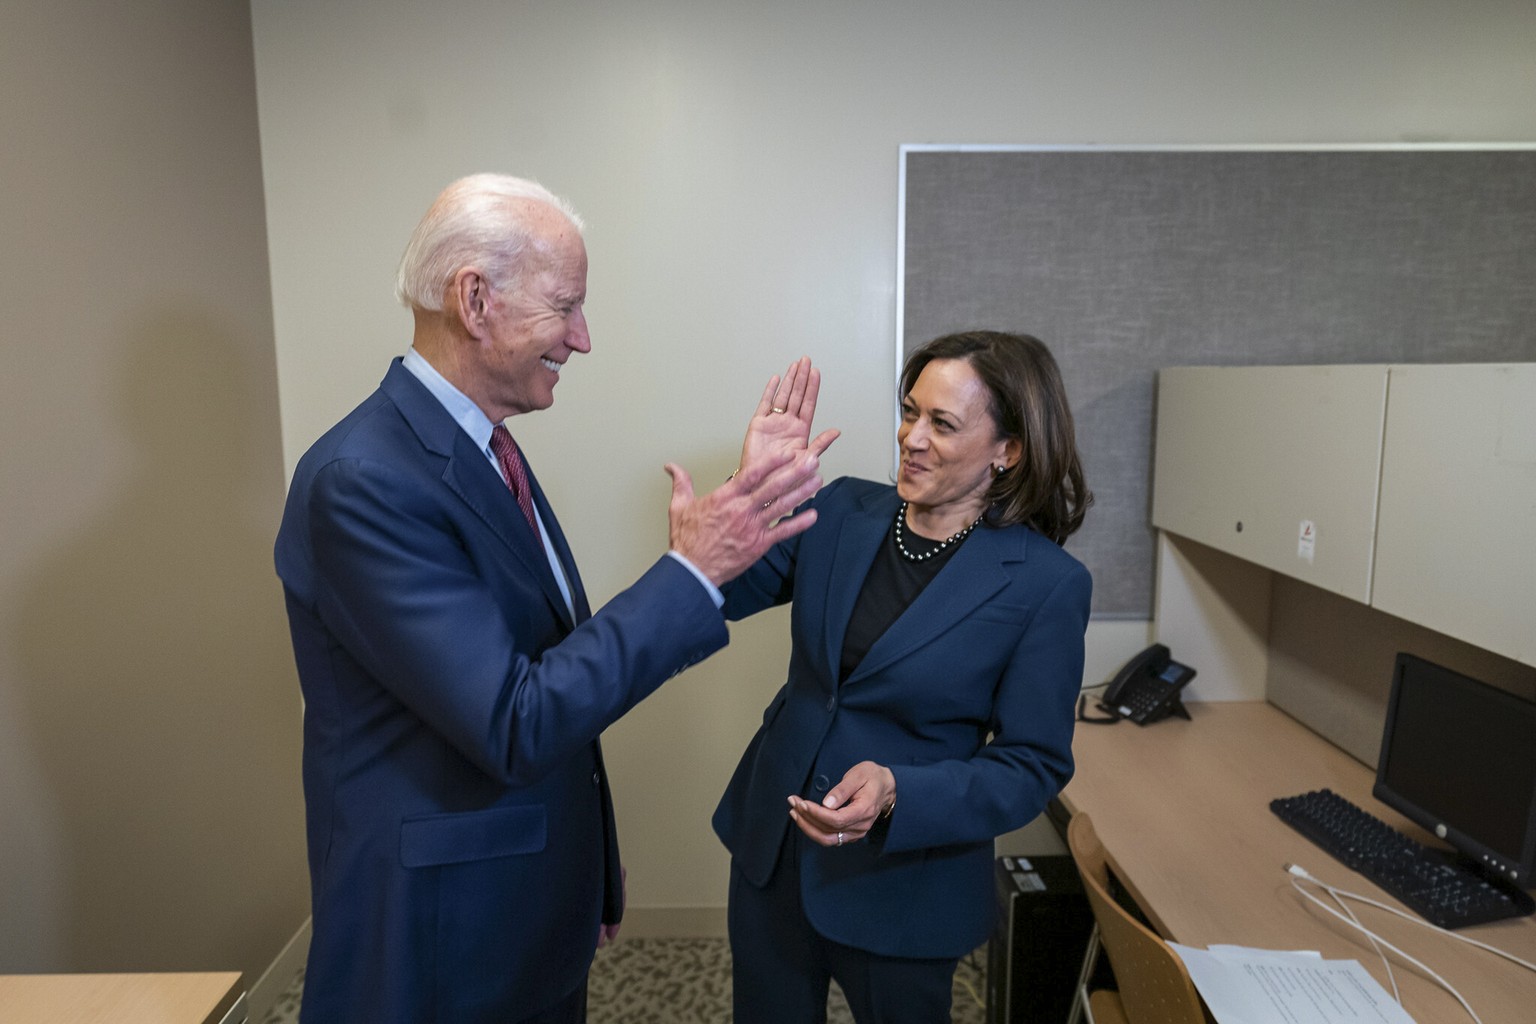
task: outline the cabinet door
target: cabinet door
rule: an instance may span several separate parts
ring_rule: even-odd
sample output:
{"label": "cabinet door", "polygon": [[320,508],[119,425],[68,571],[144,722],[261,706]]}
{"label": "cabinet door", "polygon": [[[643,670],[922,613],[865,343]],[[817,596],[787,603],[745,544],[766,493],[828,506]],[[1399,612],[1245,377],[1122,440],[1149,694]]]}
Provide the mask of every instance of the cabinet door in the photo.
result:
{"label": "cabinet door", "polygon": [[1159,372],[1153,511],[1153,525],[1358,601],[1369,601],[1387,374],[1385,365],[1306,367],[1195,367],[1166,369]]}
{"label": "cabinet door", "polygon": [[1383,464],[1376,575],[1371,604],[1378,609],[1528,664],[1536,664],[1536,364],[1486,364],[1482,365],[1392,367]]}

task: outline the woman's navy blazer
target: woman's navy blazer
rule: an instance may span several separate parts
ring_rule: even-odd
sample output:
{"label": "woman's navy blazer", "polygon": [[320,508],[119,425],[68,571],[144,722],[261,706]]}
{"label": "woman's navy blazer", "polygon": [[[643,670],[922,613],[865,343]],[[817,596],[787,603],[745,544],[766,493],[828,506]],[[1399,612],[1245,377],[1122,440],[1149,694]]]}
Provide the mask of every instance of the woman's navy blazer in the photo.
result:
{"label": "woman's navy blazer", "polygon": [[793,793],[817,802],[858,761],[888,765],[897,780],[897,810],[868,840],[838,848],[799,843],[803,905],[812,923],[825,938],[879,954],[900,957],[959,957],[985,940],[993,924],[993,839],[1034,819],[1072,776],[1073,705],[1081,687],[1092,581],[1086,568],[1056,544],[1025,526],[978,527],[846,679],[837,681],[845,631],[867,573],[901,503],[890,486],[843,477],[812,499],[819,519],[810,530],[776,547],[725,590],[727,618],[735,619],[790,601],[792,648],[787,680],[769,705],[714,815],[713,825],[748,883],[761,886],[769,880],[791,827],[786,800]]}

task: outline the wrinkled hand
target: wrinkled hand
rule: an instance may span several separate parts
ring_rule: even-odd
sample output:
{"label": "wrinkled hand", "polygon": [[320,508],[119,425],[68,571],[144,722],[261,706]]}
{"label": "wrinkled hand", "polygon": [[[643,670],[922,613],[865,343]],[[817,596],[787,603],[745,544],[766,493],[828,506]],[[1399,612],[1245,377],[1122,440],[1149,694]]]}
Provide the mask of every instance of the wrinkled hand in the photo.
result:
{"label": "wrinkled hand", "polygon": [[695,497],[691,477],[683,468],[670,463],[665,466],[674,484],[669,510],[670,547],[687,559],[718,587],[733,579],[759,559],[770,547],[809,528],[817,519],[814,508],[793,516],[791,512],[820,489],[819,461],[815,453],[809,450],[794,454],[786,451],[760,458],[747,465],[723,485],[703,497]]}
{"label": "wrinkled hand", "polygon": [[[855,764],[818,805],[793,795],[788,798],[791,818],[806,836],[823,846],[845,845],[865,837],[896,799],[896,781],[890,768],[868,761]],[[838,839],[839,832],[843,837],[841,844]]]}
{"label": "wrinkled hand", "polygon": [[810,435],[820,384],[820,371],[813,367],[807,356],[790,365],[782,379],[776,375],[770,379],[749,423],[743,445],[740,465],[744,467],[761,458],[786,451],[798,453],[809,449],[820,457],[841,433],[835,429],[824,431],[812,441]]}

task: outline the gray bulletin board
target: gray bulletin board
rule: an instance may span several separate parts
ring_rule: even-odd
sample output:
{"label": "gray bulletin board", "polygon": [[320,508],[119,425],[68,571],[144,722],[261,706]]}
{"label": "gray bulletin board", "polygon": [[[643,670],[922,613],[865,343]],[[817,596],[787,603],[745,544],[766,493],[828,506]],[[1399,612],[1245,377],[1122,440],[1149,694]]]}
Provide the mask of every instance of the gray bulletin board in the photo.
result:
{"label": "gray bulletin board", "polygon": [[1536,360],[1536,147],[1186,148],[902,147],[898,287],[898,359],[937,335],[971,327],[1034,333],[1049,345],[1061,365],[1073,406],[1088,483],[1097,498],[1083,529],[1066,544],[1093,572],[1095,617],[1151,618],[1155,541],[1149,518],[1156,369],[1167,366],[1365,363],[1438,363]]}

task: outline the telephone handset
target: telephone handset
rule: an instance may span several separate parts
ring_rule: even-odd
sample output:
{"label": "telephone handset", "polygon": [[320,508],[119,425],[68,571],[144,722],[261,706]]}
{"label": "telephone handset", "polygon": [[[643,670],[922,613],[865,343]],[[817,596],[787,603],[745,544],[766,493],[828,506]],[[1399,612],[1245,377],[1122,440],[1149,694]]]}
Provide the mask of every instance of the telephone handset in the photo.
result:
{"label": "telephone handset", "polygon": [[1126,718],[1140,725],[1151,723],[1172,714],[1188,719],[1189,715],[1179,698],[1180,690],[1196,676],[1195,669],[1172,660],[1169,648],[1161,644],[1153,644],[1128,661],[1109,685],[1099,702],[1099,707],[1115,718]]}

